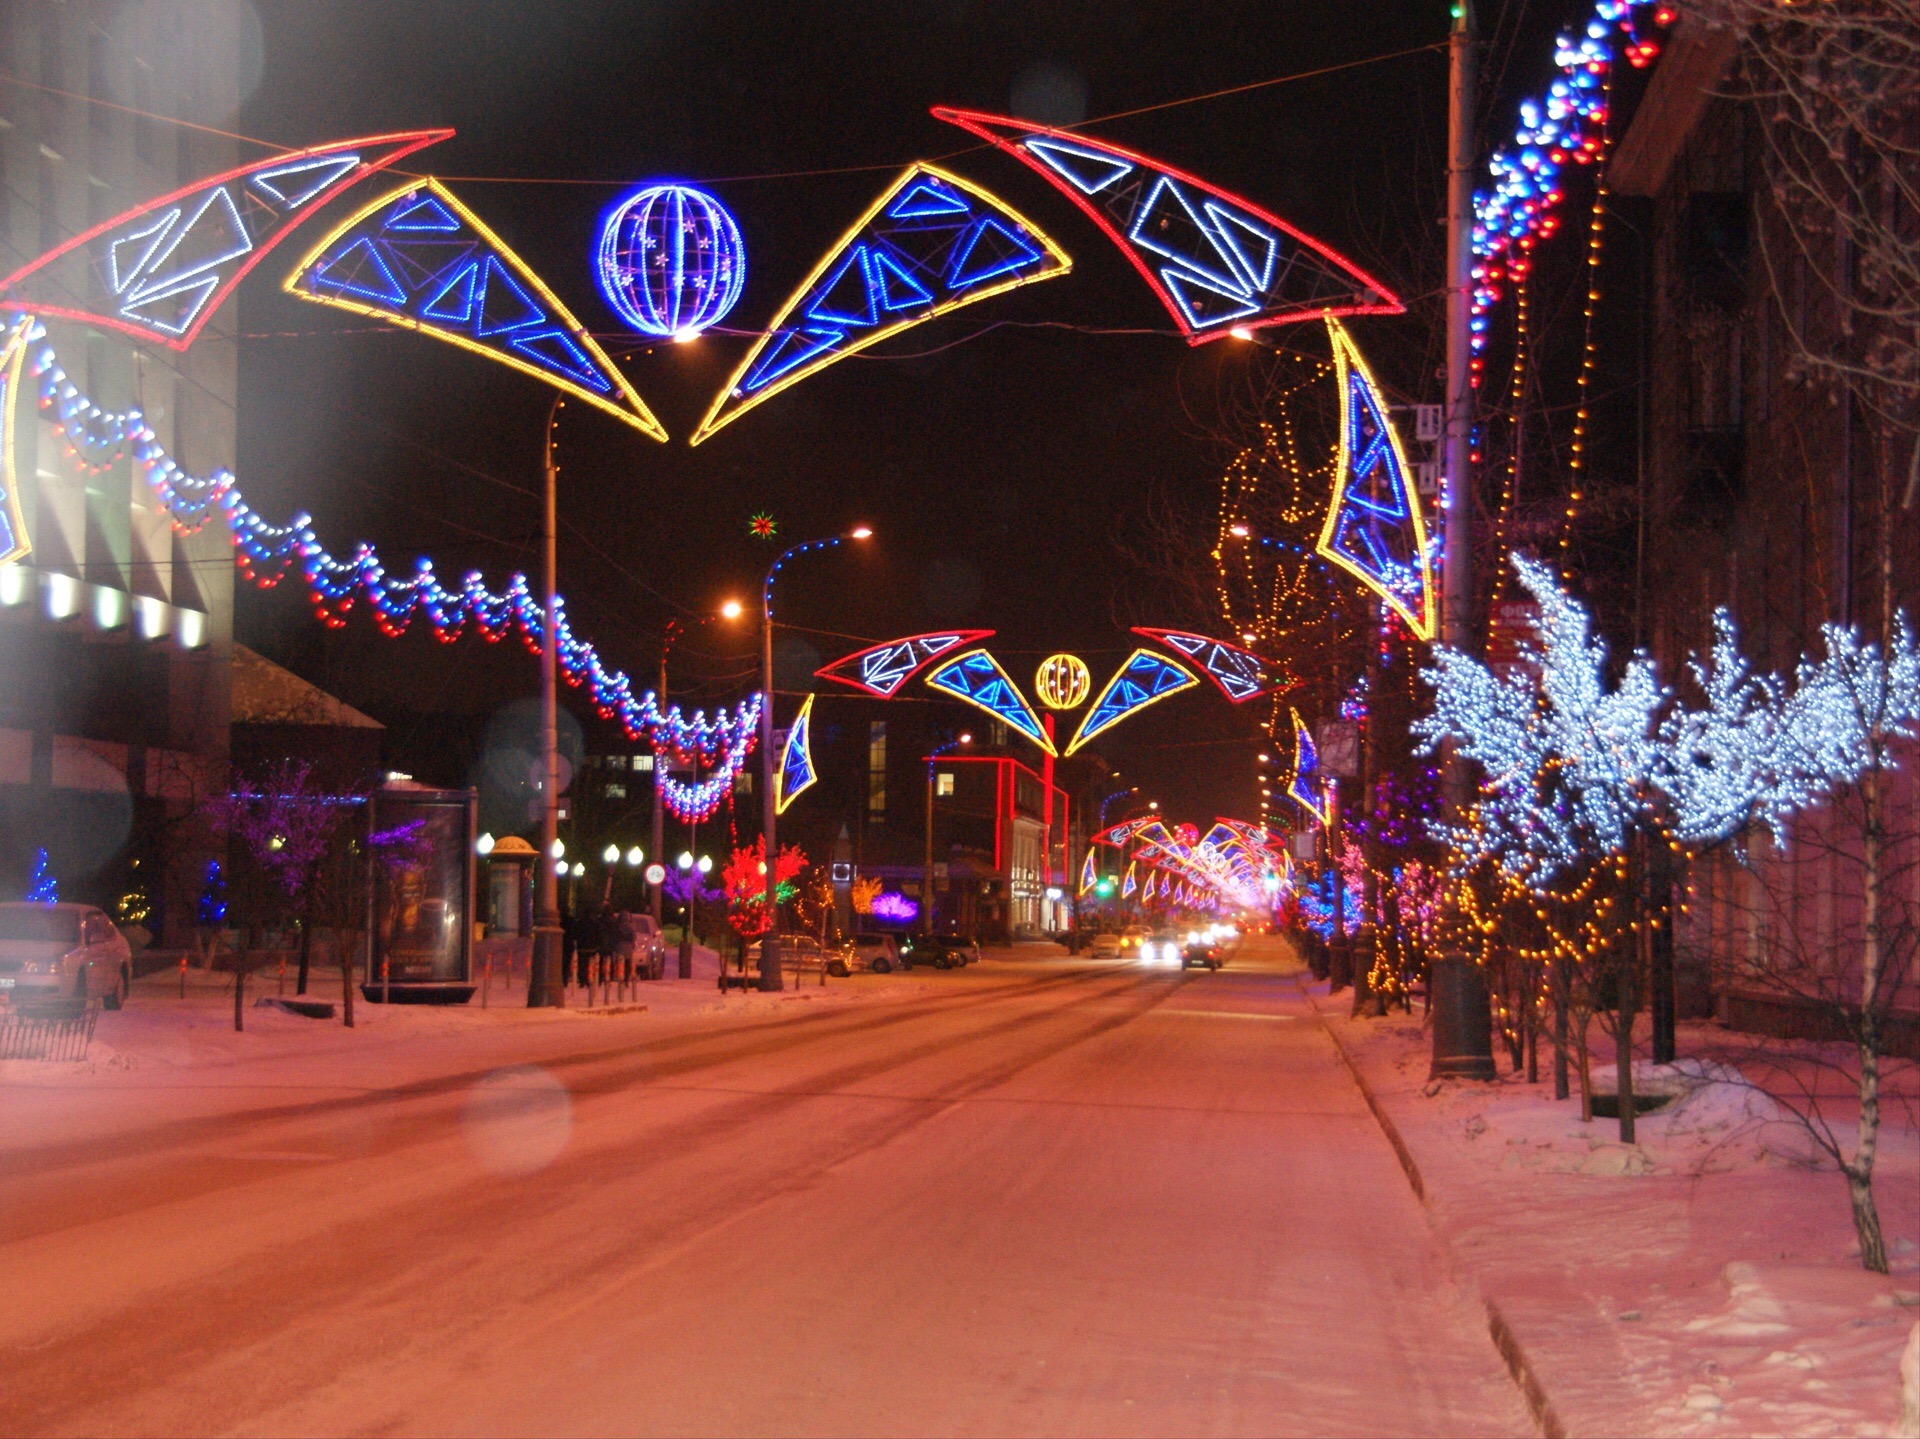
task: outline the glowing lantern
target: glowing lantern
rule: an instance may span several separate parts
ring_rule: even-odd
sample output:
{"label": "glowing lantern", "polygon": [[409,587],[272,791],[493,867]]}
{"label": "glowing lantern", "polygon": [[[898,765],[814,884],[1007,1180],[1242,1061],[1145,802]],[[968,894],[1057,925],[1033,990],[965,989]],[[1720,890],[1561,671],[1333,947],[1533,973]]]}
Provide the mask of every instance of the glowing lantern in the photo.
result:
{"label": "glowing lantern", "polygon": [[1041,663],[1035,678],[1036,692],[1043,705],[1055,710],[1073,709],[1085,701],[1090,690],[1090,676],[1086,666],[1077,656],[1061,653],[1050,656]]}
{"label": "glowing lantern", "polygon": [[654,336],[690,339],[728,314],[743,290],[746,271],[745,247],[736,221],[716,198],[690,186],[666,184],[647,187],[628,196],[605,217],[596,259],[601,288],[610,305],[635,329]]}

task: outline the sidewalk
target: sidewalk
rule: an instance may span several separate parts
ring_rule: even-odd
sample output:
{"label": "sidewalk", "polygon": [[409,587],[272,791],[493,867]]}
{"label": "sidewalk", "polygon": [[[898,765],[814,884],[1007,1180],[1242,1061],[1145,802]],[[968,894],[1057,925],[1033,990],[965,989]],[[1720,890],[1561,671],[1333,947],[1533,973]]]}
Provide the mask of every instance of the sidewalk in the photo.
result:
{"label": "sidewalk", "polygon": [[[1897,1432],[1903,1365],[1920,1347],[1920,1135],[1896,1106],[1884,1131],[1875,1187],[1895,1273],[1889,1280],[1859,1269],[1844,1182],[1830,1169],[1812,1167],[1803,1132],[1772,1117],[1766,1099],[1737,1084],[1706,1082],[1665,1111],[1640,1117],[1638,1145],[1620,1145],[1614,1120],[1580,1123],[1578,1101],[1553,1102],[1550,1053],[1543,1048],[1539,1086],[1504,1071],[1495,1083],[1428,1083],[1430,1038],[1419,1016],[1350,1020],[1347,993],[1329,1000],[1325,983],[1309,983],[1308,998],[1372,1099],[1458,1266],[1487,1302],[1491,1329],[1531,1396],[1544,1431],[1586,1435],[1883,1435]],[[1712,1026],[1682,1027],[1681,1059],[1712,1049]]]}

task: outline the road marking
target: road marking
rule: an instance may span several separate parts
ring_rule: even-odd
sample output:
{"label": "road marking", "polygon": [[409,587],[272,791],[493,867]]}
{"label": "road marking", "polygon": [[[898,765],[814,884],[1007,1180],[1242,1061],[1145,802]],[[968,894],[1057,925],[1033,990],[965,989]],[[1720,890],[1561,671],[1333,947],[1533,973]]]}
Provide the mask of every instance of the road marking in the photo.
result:
{"label": "road marking", "polygon": [[1219,1018],[1243,1020],[1295,1022],[1300,1016],[1291,1014],[1274,1014],[1194,1009],[1161,1009],[1152,1012],[1169,1016]]}

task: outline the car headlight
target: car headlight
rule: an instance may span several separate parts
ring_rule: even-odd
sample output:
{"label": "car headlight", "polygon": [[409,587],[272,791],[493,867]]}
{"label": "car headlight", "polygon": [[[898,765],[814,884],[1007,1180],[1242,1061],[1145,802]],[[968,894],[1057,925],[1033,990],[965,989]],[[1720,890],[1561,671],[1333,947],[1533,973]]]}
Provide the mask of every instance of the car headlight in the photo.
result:
{"label": "car headlight", "polygon": [[1138,947],[1140,957],[1142,961],[1151,961],[1155,954],[1154,946],[1149,942],[1141,942]]}

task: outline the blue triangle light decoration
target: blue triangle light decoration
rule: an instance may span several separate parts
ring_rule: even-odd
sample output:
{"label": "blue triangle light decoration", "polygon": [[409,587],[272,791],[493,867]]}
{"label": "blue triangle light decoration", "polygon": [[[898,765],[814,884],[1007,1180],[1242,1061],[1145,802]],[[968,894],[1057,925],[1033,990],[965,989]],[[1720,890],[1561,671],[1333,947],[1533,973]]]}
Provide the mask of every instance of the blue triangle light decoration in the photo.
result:
{"label": "blue triangle light decoration", "polygon": [[776,778],[776,813],[783,813],[798,795],[816,783],[818,778],[810,748],[810,719],[815,696],[808,693],[788,732]]}
{"label": "blue triangle light decoration", "polygon": [[0,346],[0,567],[19,560],[32,550],[21,507],[16,469],[15,410],[25,364],[28,335],[35,323],[32,317],[24,317],[15,323]]}
{"label": "blue triangle light decoration", "polygon": [[1050,755],[1057,753],[1040,719],[1017,685],[985,648],[976,648],[941,667],[927,677],[927,684],[977,707],[1019,731]]}
{"label": "blue triangle light decoration", "polygon": [[1078,890],[1079,894],[1083,896],[1093,889],[1098,882],[1095,848],[1090,846],[1083,863]]}
{"label": "blue triangle light decoration", "polygon": [[332,229],[302,260],[282,287],[299,298],[369,316],[445,340],[559,387],[663,443],[667,433],[598,343],[531,269],[438,181],[428,177],[380,198]]}
{"label": "blue triangle light decoration", "polygon": [[1353,575],[1387,602],[1421,640],[1432,640],[1436,631],[1436,603],[1432,557],[1413,477],[1377,385],[1344,327],[1331,316],[1327,318],[1340,400],[1340,428],[1334,492],[1315,551]]}
{"label": "blue triangle light decoration", "polygon": [[908,168],[856,221],[776,315],[714,400],[690,442],[697,445],[738,416],[796,382],[903,329],[1024,284],[1064,275],[1071,267],[1070,258],[1039,229],[992,194],[938,167],[920,162]]}
{"label": "blue triangle light decoration", "polygon": [[1105,142],[1006,117],[936,106],[933,115],[973,133],[1030,167],[1063,193],[1110,237],[1160,298],[1190,343],[1197,344],[1249,329],[1310,319],[1323,314],[1398,313],[1405,307],[1383,285],[1334,250],[1247,201],[1153,159]]}
{"label": "blue triangle light decoration", "polygon": [[1198,678],[1189,670],[1172,660],[1145,649],[1135,649],[1093,703],[1065,751],[1069,757],[1096,736],[1144,708],[1198,684]]}
{"label": "blue triangle light decoration", "polygon": [[1311,733],[1294,709],[1292,716],[1295,745],[1295,764],[1286,792],[1324,827],[1329,823],[1330,810],[1325,789],[1325,782],[1320,773],[1317,752]]}

